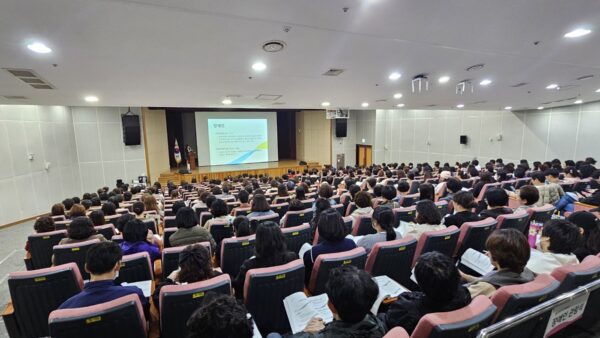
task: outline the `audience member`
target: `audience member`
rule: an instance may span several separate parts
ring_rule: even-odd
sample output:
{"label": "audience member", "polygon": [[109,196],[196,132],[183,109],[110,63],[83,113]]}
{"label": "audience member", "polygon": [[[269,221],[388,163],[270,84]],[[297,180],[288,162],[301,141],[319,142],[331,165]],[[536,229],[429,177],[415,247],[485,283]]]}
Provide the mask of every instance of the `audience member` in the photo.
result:
{"label": "audience member", "polygon": [[185,207],[178,210],[176,217],[176,222],[178,230],[171,235],[169,239],[170,244],[172,247],[192,244],[202,242],[210,242],[211,252],[215,252],[216,244],[208,230],[198,225],[198,221],[195,213],[193,209],[189,207]]}
{"label": "audience member", "polygon": [[116,206],[111,202],[106,202],[102,205],[101,209],[103,212],[105,216],[111,216],[116,215]]}
{"label": "audience member", "polygon": [[105,223],[104,212],[103,214],[102,210],[93,210],[89,215],[89,217],[95,227],[96,226],[104,225]]}
{"label": "audience member", "polygon": [[205,228],[210,232],[211,224],[223,224],[224,222],[231,223],[232,218],[229,214],[227,205],[225,201],[221,199],[216,199],[211,205],[210,211],[213,217],[207,221],[203,226]]}
{"label": "audience member", "polygon": [[509,199],[508,195],[504,189],[496,188],[488,189],[485,195],[485,199],[487,203],[487,209],[482,211],[480,214],[480,217],[485,218],[489,217],[496,218],[500,215],[507,214],[512,214],[513,210],[508,207]]}
{"label": "audience member", "polygon": [[527,264],[527,268],[537,275],[542,274],[550,274],[554,269],[563,265],[572,264],[578,264],[579,262],[574,252],[580,242],[580,235],[578,227],[567,220],[553,219],[545,223],[542,232],[540,241],[537,246],[538,250],[532,250],[530,259]]}
{"label": "audience member", "polygon": [[398,203],[393,201],[393,200],[396,196],[396,192],[393,186],[389,185],[384,185],[382,188],[381,199],[383,200],[379,204],[378,206],[380,207],[392,209],[400,207]]}
{"label": "audience member", "polygon": [[359,191],[355,196],[354,201],[356,208],[351,214],[352,217],[355,218],[359,216],[364,216],[369,215],[373,213],[372,202],[371,194],[365,191]]}
{"label": "audience member", "polygon": [[440,213],[434,203],[429,200],[418,201],[416,205],[416,216],[414,222],[406,222],[402,221],[399,227],[399,231],[404,238],[408,235],[413,236],[418,241],[423,233],[433,231],[446,229],[445,225],[441,224],[442,220]]}
{"label": "audience member", "polygon": [[541,172],[532,172],[531,175],[533,185],[538,189],[539,193],[539,199],[535,206],[542,206],[546,204],[556,204],[565,193],[560,185],[553,183],[547,183],[544,174]]}
{"label": "audience member", "polygon": [[65,216],[65,209],[62,203],[57,203],[53,205],[51,209],[51,216]]}
{"label": "audience member", "polygon": [[74,204],[71,208],[69,214],[71,218],[81,217],[85,217],[86,215],[86,210],[84,206],[80,204]]}
{"label": "audience member", "polygon": [[226,337],[245,338],[253,338],[253,323],[252,319],[248,317],[248,313],[245,307],[233,297],[228,295],[219,295],[213,292],[209,292],[200,306],[192,314],[187,323],[188,334],[186,338],[222,338]]}
{"label": "audience member", "polygon": [[270,209],[270,205],[267,200],[265,196],[261,194],[258,194],[253,196],[251,203],[251,212],[247,215],[249,219],[250,218],[270,215],[274,214],[274,211]]}
{"label": "audience member", "polygon": [[600,220],[592,213],[584,211],[579,211],[570,215],[567,219],[578,227],[581,235],[581,242],[575,250],[574,253],[580,262],[589,255],[597,255],[600,251]]}
{"label": "audience member", "polygon": [[392,209],[379,206],[374,211],[372,217],[372,226],[377,233],[366,235],[357,242],[357,245],[365,248],[368,254],[377,242],[392,241],[399,236],[396,232],[394,226],[394,215]]}
{"label": "audience member", "polygon": [[477,204],[474,199],[473,194],[469,191],[460,191],[453,196],[453,201],[454,213],[451,215],[447,215],[443,220],[443,225],[450,226],[454,225],[460,228],[464,222],[475,222],[480,220],[480,218],[477,214],[472,211],[472,209],[477,207]]}
{"label": "audience member", "polygon": [[75,217],[72,221],[67,229],[67,237],[62,239],[59,243],[59,245],[77,243],[87,241],[87,240],[98,239],[101,241],[107,241],[102,234],[97,233],[90,219],[86,217]]}
{"label": "audience member", "polygon": [[433,185],[432,185],[428,183],[423,183],[419,185],[419,201],[424,200],[429,200],[433,202],[435,200],[434,191]]}
{"label": "audience member", "polygon": [[249,236],[252,234],[249,219],[245,216],[237,216],[233,221],[233,225],[235,232],[235,236],[238,237],[244,237]]}
{"label": "audience member", "polygon": [[[33,227],[35,232],[38,233],[45,233],[55,231],[55,226],[54,221],[51,216],[43,216],[38,218],[35,222]],[[29,243],[27,240],[24,248],[27,253],[29,253]]]}
{"label": "audience member", "polygon": [[[288,211],[301,211],[306,209],[301,201],[295,198],[294,198],[289,201],[289,204]],[[287,213],[281,218],[280,223],[280,225],[284,225],[287,219]]]}
{"label": "audience member", "polygon": [[533,186],[529,185],[525,185],[519,189],[519,193],[518,195],[520,206],[514,210],[516,211],[514,212],[525,211],[531,208],[535,207],[539,199],[539,190]]}
{"label": "audience member", "polygon": [[147,252],[149,255],[152,262],[161,257],[160,249],[157,245],[152,243],[152,233],[148,231],[148,227],[140,219],[134,219],[127,222],[123,231],[123,241],[120,245],[124,255],[134,254],[140,252]]}

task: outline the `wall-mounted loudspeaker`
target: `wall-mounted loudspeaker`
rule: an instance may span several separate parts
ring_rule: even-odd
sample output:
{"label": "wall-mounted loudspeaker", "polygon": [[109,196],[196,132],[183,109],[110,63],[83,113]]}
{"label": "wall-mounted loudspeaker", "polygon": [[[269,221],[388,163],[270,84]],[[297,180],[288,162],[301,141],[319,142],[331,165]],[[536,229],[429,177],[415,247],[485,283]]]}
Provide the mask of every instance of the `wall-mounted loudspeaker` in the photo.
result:
{"label": "wall-mounted loudspeaker", "polygon": [[467,135],[461,135],[460,138],[460,144],[462,145],[466,145],[468,141]]}
{"label": "wall-mounted loudspeaker", "polygon": [[123,137],[123,141],[125,145],[141,145],[140,125],[139,116],[131,114],[123,114],[122,117]]}
{"label": "wall-mounted loudspeaker", "polygon": [[336,137],[346,137],[347,135],[347,119],[335,119],[334,122],[335,120]]}

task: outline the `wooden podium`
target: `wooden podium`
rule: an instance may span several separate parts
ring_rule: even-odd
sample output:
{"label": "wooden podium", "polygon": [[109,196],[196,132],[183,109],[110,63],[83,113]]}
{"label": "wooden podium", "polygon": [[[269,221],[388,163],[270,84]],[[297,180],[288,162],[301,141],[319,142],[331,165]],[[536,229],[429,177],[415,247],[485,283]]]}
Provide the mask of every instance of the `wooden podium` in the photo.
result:
{"label": "wooden podium", "polygon": [[190,164],[190,168],[191,170],[195,170],[197,168],[196,161],[196,156],[195,152],[192,151],[188,153],[188,163]]}

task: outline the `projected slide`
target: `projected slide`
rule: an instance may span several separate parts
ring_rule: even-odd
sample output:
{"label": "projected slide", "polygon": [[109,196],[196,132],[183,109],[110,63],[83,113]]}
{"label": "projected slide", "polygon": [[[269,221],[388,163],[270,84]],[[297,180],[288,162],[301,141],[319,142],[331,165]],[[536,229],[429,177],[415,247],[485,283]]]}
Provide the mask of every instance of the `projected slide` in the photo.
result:
{"label": "projected slide", "polygon": [[268,123],[267,119],[207,119],[209,141],[210,165],[235,164],[265,162],[269,160],[268,131]]}

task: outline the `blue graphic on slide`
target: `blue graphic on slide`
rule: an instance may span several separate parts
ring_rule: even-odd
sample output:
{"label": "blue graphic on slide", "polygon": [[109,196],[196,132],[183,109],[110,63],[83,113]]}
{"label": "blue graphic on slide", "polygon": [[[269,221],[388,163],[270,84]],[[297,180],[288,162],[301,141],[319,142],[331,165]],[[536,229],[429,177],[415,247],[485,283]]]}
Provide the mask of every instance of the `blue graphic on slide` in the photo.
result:
{"label": "blue graphic on slide", "polygon": [[268,161],[268,136],[267,119],[208,119],[209,148],[210,152],[210,165],[253,163]]}

